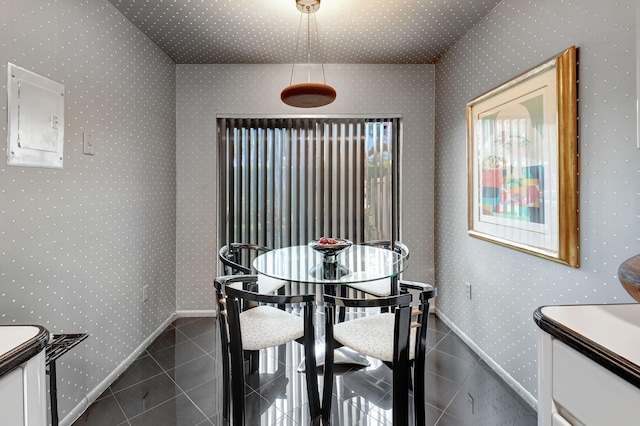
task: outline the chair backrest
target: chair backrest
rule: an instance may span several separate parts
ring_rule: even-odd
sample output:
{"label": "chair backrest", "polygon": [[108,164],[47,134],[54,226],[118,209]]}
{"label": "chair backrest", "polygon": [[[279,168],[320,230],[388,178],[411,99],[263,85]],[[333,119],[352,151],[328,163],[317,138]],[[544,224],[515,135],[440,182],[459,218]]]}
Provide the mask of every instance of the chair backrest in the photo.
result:
{"label": "chair backrest", "polygon": [[427,284],[403,280],[399,280],[400,291],[404,293],[410,292],[419,294],[418,298],[414,301],[413,305],[416,310],[414,311],[413,318],[420,326],[417,331],[417,335],[415,341],[415,358],[423,366],[423,361],[426,354],[426,344],[428,320],[429,316],[430,302],[437,294],[437,289],[431,285]]}
{"label": "chair backrest", "polygon": [[219,253],[219,258],[223,265],[225,275],[234,275],[238,274],[245,275],[251,275],[256,273],[256,272],[251,265],[253,261],[258,255],[272,250],[271,248],[264,246],[254,244],[240,243],[230,243],[220,248]]}
{"label": "chair backrest", "polygon": [[[265,304],[278,305],[311,303],[315,301],[315,294],[285,295],[259,293],[257,288],[258,276],[256,275],[245,276],[239,275],[234,275],[230,277],[220,277],[216,280],[222,280],[225,286],[224,288],[227,298],[242,300],[250,302]],[[242,287],[229,284],[243,282]]]}
{"label": "chair backrest", "polygon": [[395,241],[392,248],[391,240],[371,240],[360,243],[360,245],[364,245],[377,247],[392,250],[397,253],[408,259],[410,254],[409,248],[405,244],[400,241]]}
{"label": "chair backrest", "polygon": [[409,259],[410,253],[408,246],[407,246],[403,243],[397,240],[394,244],[394,251],[402,255],[404,258]]}

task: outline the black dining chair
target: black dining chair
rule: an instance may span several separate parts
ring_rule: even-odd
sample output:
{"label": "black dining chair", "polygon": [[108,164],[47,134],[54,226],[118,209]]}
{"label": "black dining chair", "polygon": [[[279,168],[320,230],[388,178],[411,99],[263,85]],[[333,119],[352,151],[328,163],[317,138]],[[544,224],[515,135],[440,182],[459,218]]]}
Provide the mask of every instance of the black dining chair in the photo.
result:
{"label": "black dining chair", "polygon": [[[271,248],[257,244],[239,243],[233,242],[221,247],[219,251],[219,258],[223,265],[225,275],[253,275],[258,273],[251,265],[254,259],[261,254],[272,250]],[[259,275],[258,284],[258,292],[267,294],[276,292],[286,284],[286,281],[280,280],[264,275]]]}
{"label": "black dining chair", "polygon": [[[400,280],[399,285],[399,294],[375,298],[352,299],[328,294],[324,294],[325,308],[325,327],[326,347],[324,369],[324,385],[322,403],[322,415],[325,425],[330,423],[334,374],[334,349],[345,346],[367,356],[379,359],[393,371],[392,413],[394,426],[414,425],[423,426],[426,420],[424,379],[427,330],[430,300],[436,295],[436,289],[431,285]],[[362,314],[352,319],[336,322],[336,307],[350,310],[366,308],[388,308],[389,312]],[[413,387],[414,411],[413,422],[410,423],[408,390]],[[414,293],[417,297],[414,303]]]}
{"label": "black dining chair", "polygon": [[[280,346],[292,341],[298,342],[304,345],[305,359],[305,375],[311,420],[320,420],[320,407],[316,366],[314,327],[313,322],[315,311],[315,294],[293,295],[264,294],[256,292],[259,277],[255,275],[231,275],[218,277],[214,281],[219,304],[223,373],[223,418],[228,421],[231,409],[231,418],[234,426],[245,425],[245,383],[249,375],[254,374],[253,368],[245,369],[245,360],[259,358],[251,355],[267,348]],[[295,315],[295,311],[301,311],[303,316]]]}

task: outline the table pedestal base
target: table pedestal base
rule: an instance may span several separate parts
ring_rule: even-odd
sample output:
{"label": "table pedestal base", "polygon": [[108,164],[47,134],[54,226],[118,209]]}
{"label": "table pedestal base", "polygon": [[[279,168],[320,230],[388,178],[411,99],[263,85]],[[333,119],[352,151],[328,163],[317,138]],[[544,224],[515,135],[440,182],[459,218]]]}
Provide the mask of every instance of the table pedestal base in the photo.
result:
{"label": "table pedestal base", "polygon": [[323,262],[311,268],[309,274],[317,279],[334,280],[338,280],[342,277],[351,273],[351,271],[344,266],[340,264],[334,259],[328,259],[324,258]]}

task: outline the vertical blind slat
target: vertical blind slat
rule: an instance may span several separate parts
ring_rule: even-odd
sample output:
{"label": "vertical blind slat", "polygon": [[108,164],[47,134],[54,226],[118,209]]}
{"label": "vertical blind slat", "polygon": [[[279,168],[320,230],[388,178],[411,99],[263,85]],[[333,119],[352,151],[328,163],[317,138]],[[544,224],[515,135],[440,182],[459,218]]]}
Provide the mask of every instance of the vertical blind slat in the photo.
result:
{"label": "vertical blind slat", "polygon": [[219,245],[237,241],[276,247],[305,244],[310,240],[324,235],[351,239],[356,242],[372,239],[399,239],[401,124],[399,119],[379,119],[296,118],[282,119],[274,118],[248,119],[220,118],[218,123],[219,133],[219,221]]}

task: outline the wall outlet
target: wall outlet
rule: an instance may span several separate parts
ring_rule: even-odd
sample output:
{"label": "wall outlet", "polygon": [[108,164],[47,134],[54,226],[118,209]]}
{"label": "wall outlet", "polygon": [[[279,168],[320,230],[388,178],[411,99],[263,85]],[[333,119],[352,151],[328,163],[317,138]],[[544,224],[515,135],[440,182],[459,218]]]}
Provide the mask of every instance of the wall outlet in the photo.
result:
{"label": "wall outlet", "polygon": [[465,282],[465,287],[466,295],[468,299],[472,299],[472,293],[471,284],[467,282]]}
{"label": "wall outlet", "polygon": [[144,285],[142,291],[142,301],[145,302],[148,300],[149,296],[149,285]]}
{"label": "wall outlet", "polygon": [[467,403],[471,414],[474,414],[474,398],[469,394],[467,394]]}

